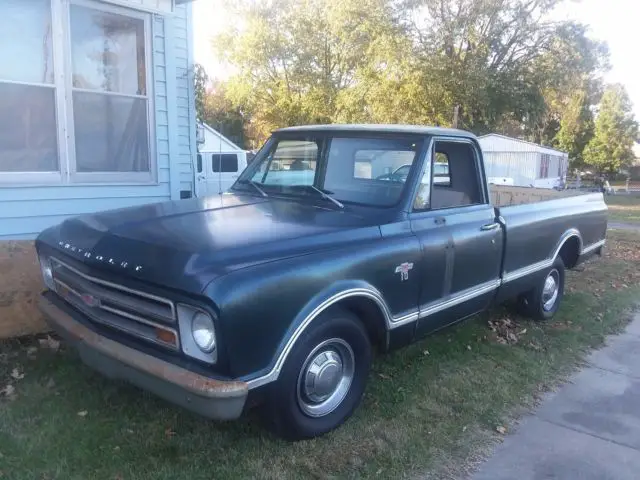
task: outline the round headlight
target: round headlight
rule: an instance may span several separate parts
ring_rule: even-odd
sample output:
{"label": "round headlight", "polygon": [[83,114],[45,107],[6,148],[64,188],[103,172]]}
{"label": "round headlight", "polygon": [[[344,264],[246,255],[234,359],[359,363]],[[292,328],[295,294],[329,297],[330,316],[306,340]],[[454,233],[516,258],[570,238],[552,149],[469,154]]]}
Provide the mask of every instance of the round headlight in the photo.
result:
{"label": "round headlight", "polygon": [[215,332],[212,318],[204,312],[197,312],[192,319],[192,336],[197,346],[205,353],[211,353],[215,348]]}

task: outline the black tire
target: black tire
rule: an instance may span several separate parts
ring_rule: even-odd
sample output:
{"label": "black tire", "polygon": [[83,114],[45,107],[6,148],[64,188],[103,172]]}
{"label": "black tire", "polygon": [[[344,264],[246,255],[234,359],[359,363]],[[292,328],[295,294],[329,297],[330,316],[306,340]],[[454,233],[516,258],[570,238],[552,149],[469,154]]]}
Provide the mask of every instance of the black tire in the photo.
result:
{"label": "black tire", "polygon": [[[334,307],[324,312],[312,322],[295,344],[280,373],[278,380],[270,385],[263,408],[263,414],[268,426],[276,435],[289,440],[299,440],[312,438],[326,433],[338,427],[350,417],[361,401],[368,378],[372,359],[372,347],[366,330],[357,316],[344,309]],[[335,403],[333,409],[319,416],[314,416],[305,411],[328,402],[315,402],[307,396],[307,390],[302,381],[309,377],[303,375],[309,365],[314,365],[312,360],[327,351],[338,354],[343,364],[342,372],[346,370],[351,355],[353,368],[350,384],[342,389],[343,393],[334,397],[333,403],[321,408],[329,408]],[[314,414],[322,413],[319,409]],[[341,379],[347,377],[338,375]]]}
{"label": "black tire", "polygon": [[[520,309],[521,313],[536,320],[544,321],[552,318],[558,310],[563,298],[564,293],[565,275],[565,267],[562,259],[558,257],[550,268],[546,270],[545,275],[541,277],[536,286],[531,290],[522,295],[519,299]],[[549,291],[545,291],[545,284],[551,276],[557,284],[557,294],[554,300],[553,295],[549,296]],[[553,300],[551,305],[544,305],[550,301]]]}

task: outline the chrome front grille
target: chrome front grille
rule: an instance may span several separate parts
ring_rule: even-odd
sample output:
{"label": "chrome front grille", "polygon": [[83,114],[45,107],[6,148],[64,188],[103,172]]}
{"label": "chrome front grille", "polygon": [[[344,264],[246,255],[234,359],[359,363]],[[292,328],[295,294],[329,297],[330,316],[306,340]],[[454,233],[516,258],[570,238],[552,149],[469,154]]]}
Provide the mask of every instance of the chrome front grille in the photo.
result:
{"label": "chrome front grille", "polygon": [[92,321],[173,350],[178,350],[179,346],[175,305],[169,300],[99,279],[81,272],[61,261],[51,258],[53,276],[57,293],[69,303],[82,312]]}

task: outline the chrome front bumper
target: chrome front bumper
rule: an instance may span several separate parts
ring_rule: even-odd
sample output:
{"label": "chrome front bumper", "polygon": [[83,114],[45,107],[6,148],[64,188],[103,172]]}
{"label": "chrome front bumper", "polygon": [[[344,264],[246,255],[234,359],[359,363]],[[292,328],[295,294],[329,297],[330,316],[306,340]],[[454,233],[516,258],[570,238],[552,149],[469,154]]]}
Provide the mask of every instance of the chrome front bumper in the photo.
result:
{"label": "chrome front bumper", "polygon": [[198,374],[116,342],[93,331],[75,319],[47,297],[54,294],[50,292],[42,295],[39,300],[39,307],[52,328],[77,350],[84,363],[107,376],[113,378],[122,379],[184,408],[209,418],[219,420],[230,420],[238,418],[243,411],[249,389],[245,382],[218,380]]}

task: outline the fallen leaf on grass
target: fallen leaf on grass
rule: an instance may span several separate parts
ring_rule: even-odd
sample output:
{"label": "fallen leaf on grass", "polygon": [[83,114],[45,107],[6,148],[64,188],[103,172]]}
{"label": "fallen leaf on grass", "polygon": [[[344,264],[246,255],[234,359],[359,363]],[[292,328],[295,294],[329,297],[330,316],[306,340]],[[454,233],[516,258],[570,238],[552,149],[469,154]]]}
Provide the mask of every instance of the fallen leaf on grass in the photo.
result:
{"label": "fallen leaf on grass", "polygon": [[0,389],[0,394],[1,394],[10,399],[13,399],[15,394],[15,388],[12,384],[7,384],[1,391]]}
{"label": "fallen leaf on grass", "polygon": [[38,350],[38,348],[34,346],[32,346],[27,348],[26,352],[29,357],[31,357],[35,356]]}
{"label": "fallen leaf on grass", "polygon": [[468,345],[466,346],[467,350],[471,351],[472,349],[470,345]]}
{"label": "fallen leaf on grass", "polygon": [[88,411],[84,410],[82,411],[77,412],[77,415],[81,417],[86,417],[88,413]]}
{"label": "fallen leaf on grass", "polygon": [[175,436],[176,434],[176,432],[171,428],[167,428],[164,433],[167,438],[171,438]]}
{"label": "fallen leaf on grass", "polygon": [[496,429],[497,432],[503,435],[506,435],[507,431],[506,427],[502,426],[497,426]]}
{"label": "fallen leaf on grass", "polygon": [[383,379],[388,380],[392,379],[391,378],[391,377],[383,373],[379,373],[378,376]]}
{"label": "fallen leaf on grass", "polygon": [[21,373],[17,367],[13,369],[10,375],[13,378],[16,380],[20,380],[24,378],[24,373]]}
{"label": "fallen leaf on grass", "polygon": [[39,344],[41,348],[46,348],[56,352],[59,350],[60,346],[60,341],[56,340],[50,336],[47,336],[47,337],[43,339],[39,339]]}
{"label": "fallen leaf on grass", "polygon": [[427,356],[431,353],[427,350],[424,350],[423,353],[424,356]]}

